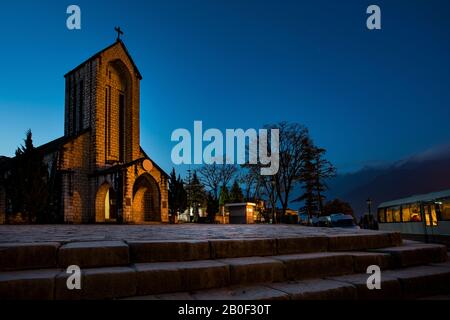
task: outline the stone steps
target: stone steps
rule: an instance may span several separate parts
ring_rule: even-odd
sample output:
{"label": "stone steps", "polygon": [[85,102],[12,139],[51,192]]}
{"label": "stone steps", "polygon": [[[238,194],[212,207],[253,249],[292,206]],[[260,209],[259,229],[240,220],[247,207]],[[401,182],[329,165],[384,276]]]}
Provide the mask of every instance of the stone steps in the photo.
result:
{"label": "stone steps", "polygon": [[289,281],[274,283],[266,283],[251,285],[242,285],[216,289],[197,291],[129,297],[128,300],[356,300],[380,300],[423,299],[429,297],[443,297],[448,300],[450,292],[450,263],[445,263],[388,271],[382,274],[381,283],[381,290],[368,290],[366,283],[368,274],[357,274],[326,278],[297,281]]}
{"label": "stone steps", "polygon": [[83,268],[90,268],[110,266],[126,266],[137,263],[190,261],[214,259],[223,259],[243,257],[284,255],[306,253],[366,250],[400,246],[402,242],[399,233],[375,232],[367,233],[300,236],[296,237],[257,239],[241,239],[235,240],[229,239],[156,241],[95,241],[62,243],[58,242],[26,243],[12,243],[0,244],[0,271],[29,270],[44,268],[65,268],[71,265],[77,265]]}
{"label": "stone steps", "polygon": [[441,262],[446,261],[447,252],[447,248],[445,245],[441,245],[429,244],[412,241],[405,241],[404,245],[395,247],[390,247],[378,249],[370,250],[372,252],[384,253],[389,254],[392,258],[392,262],[397,266],[401,267],[405,267],[421,265],[434,262]]}
{"label": "stone steps", "polygon": [[[447,260],[447,253],[444,246],[407,243],[400,247],[383,248],[381,252],[376,251],[366,252],[360,251],[320,252],[289,254],[276,254],[280,252],[292,252],[289,242],[269,241],[265,239],[245,241],[241,252],[234,240],[218,240],[206,242],[208,247],[202,241],[190,242],[175,242],[178,253],[165,252],[173,246],[165,243],[141,243],[133,248],[134,244],[126,245],[122,242],[114,241],[95,246],[90,243],[70,243],[59,248],[54,260],[56,264],[64,268],[68,265],[77,264],[82,268],[82,290],[68,290],[66,284],[68,275],[63,268],[49,268],[40,270],[0,271],[0,299],[108,299],[199,291],[264,283],[284,283],[301,280],[330,278],[353,274],[364,273],[369,265],[378,264],[388,276],[391,269],[412,265],[434,263],[441,263]],[[444,267],[432,265],[424,267],[423,272],[409,273],[413,279],[423,277],[426,271],[440,270]],[[406,273],[400,282],[407,288],[416,289]],[[158,261],[174,259],[179,252],[181,258],[192,261]],[[235,257],[244,254],[251,255],[253,251],[259,253],[260,257]],[[432,279],[440,277],[439,272],[431,273]],[[16,261],[27,261],[25,257],[19,256]],[[6,253],[13,257],[9,248]],[[255,295],[260,291],[252,289]],[[15,250],[25,250],[21,247]],[[196,260],[202,257],[207,259]],[[153,262],[140,262],[149,260]]]}

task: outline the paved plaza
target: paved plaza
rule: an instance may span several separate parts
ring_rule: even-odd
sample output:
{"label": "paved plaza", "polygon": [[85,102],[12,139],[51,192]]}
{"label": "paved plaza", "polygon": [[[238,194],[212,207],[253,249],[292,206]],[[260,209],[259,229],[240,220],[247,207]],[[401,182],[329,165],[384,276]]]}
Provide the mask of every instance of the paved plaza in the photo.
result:
{"label": "paved plaza", "polygon": [[[61,300],[146,299],[227,300],[231,299],[258,300],[288,299],[297,300],[380,299],[419,298],[448,295],[450,286],[450,268],[446,246],[403,241],[398,233],[343,229],[317,228],[294,225],[221,225],[182,224],[178,225],[50,225],[38,226],[20,225],[0,226],[0,299],[27,300]],[[383,271],[382,290],[369,290],[367,286],[367,267],[375,265]],[[81,270],[81,290],[70,290],[67,285],[68,275],[67,268],[71,266],[78,266]]]}
{"label": "paved plaza", "polygon": [[281,238],[347,234],[373,234],[375,231],[307,227],[295,225],[224,225],[181,224],[177,225],[0,225],[0,243],[20,242],[24,243],[33,242],[46,242],[51,241],[62,242],[85,241],[118,240],[134,241],[141,240],[193,240],[216,239],[237,239],[260,238]]}

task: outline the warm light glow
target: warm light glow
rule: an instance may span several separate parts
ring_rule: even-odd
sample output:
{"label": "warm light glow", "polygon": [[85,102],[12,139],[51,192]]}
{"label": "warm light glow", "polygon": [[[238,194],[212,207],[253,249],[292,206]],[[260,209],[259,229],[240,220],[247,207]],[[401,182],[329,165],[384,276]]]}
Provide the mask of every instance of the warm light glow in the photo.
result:
{"label": "warm light glow", "polygon": [[110,194],[109,189],[106,194],[105,201],[105,220],[109,220],[110,218]]}

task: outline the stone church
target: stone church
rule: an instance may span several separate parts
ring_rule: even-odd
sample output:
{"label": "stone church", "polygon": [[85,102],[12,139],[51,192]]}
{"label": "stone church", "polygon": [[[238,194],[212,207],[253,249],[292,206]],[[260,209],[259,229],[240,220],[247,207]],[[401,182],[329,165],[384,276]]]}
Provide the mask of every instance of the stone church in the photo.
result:
{"label": "stone church", "polygon": [[[140,81],[142,77],[132,58],[122,40],[118,39],[115,43],[96,54],[65,75],[65,115],[64,136],[39,147],[50,172],[55,171],[59,173],[60,210],[65,223],[99,223],[112,222],[135,223],[168,222],[168,175],[150,159],[140,145]],[[0,185],[0,223],[9,207],[5,188]]]}

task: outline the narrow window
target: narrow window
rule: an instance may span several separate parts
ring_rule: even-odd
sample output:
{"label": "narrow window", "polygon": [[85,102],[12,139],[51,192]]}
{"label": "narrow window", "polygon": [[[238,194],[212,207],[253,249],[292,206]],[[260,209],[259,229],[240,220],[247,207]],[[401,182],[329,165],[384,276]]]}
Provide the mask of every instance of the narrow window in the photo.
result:
{"label": "narrow window", "polygon": [[110,88],[108,85],[105,89],[105,161],[107,161],[110,154],[110,135],[109,137],[110,131]]}
{"label": "narrow window", "polygon": [[123,93],[120,93],[119,96],[119,161],[124,163],[125,155],[125,113],[124,115],[125,109],[125,97]]}
{"label": "narrow window", "polygon": [[386,208],[380,208],[378,211],[378,220],[380,223],[384,223],[386,222],[385,209]]}
{"label": "narrow window", "polygon": [[104,134],[105,138],[105,162],[106,162],[108,154],[107,146],[108,136],[107,128],[108,110],[108,87],[106,87],[105,90],[105,124],[105,130]]}

